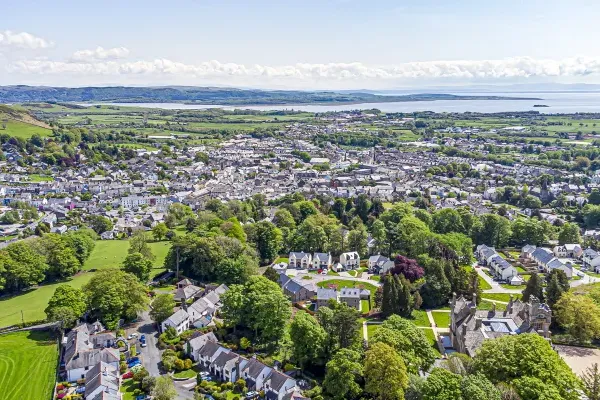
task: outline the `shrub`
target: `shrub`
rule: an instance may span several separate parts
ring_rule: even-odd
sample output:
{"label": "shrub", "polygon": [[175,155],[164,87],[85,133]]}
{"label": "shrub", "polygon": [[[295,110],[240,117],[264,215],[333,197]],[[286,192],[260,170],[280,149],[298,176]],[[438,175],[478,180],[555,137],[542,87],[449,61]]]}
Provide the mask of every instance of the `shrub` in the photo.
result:
{"label": "shrub", "polygon": [[119,368],[119,370],[121,374],[125,373],[125,372],[127,369],[127,364],[125,362],[121,362]]}
{"label": "shrub", "polygon": [[191,359],[186,359],[184,362],[184,369],[188,370],[192,368],[193,363]]}
{"label": "shrub", "polygon": [[240,340],[239,345],[240,349],[245,350],[247,350],[251,345],[251,344],[250,340],[245,337],[242,337]]}
{"label": "shrub", "polygon": [[180,371],[184,369],[185,365],[184,366],[184,361],[178,358],[174,360],[174,368],[178,371]]}
{"label": "shrub", "polygon": [[125,361],[126,359],[125,355],[126,354],[122,353],[120,355],[120,361]]}
{"label": "shrub", "polygon": [[296,369],[296,368],[293,364],[289,363],[286,363],[284,366],[284,371],[286,372],[291,371]]}

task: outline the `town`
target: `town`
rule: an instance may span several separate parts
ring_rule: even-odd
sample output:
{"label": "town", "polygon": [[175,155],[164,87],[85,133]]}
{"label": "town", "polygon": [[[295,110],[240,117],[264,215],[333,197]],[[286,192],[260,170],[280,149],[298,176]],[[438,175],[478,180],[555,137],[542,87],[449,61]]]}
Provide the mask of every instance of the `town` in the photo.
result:
{"label": "town", "polygon": [[376,109],[332,112],[168,109],[52,102],[0,106],[0,200],[0,358],[12,367],[0,367],[0,391],[6,398],[112,400],[147,399],[453,399],[593,399],[598,393],[600,342],[600,130],[600,114],[482,113],[385,113]]}

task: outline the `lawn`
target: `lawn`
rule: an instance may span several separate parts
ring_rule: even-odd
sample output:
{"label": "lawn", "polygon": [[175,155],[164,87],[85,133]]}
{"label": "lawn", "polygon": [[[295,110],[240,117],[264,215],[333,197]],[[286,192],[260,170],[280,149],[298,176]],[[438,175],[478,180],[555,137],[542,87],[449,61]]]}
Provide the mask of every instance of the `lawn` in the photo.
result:
{"label": "lawn", "polygon": [[197,373],[192,369],[188,369],[190,370],[185,370],[174,373],[174,378],[179,379],[188,379],[196,377]]}
{"label": "lawn", "polygon": [[58,357],[58,349],[57,342],[46,332],[35,332],[18,332],[0,336],[0,391],[2,400],[40,399],[44,400],[52,398]]}
{"label": "lawn", "polygon": [[430,327],[431,325],[428,317],[426,312],[421,310],[413,310],[412,315],[412,319],[411,319],[414,324],[419,327]]}
{"label": "lawn", "polygon": [[425,335],[431,344],[431,345],[434,350],[434,351],[438,357],[441,356],[439,349],[437,345],[437,341],[433,332],[433,329],[423,329]]}
{"label": "lawn", "polygon": [[372,336],[375,332],[381,325],[382,324],[367,324],[367,334],[368,338],[372,337]]}
{"label": "lawn", "polygon": [[369,279],[379,282],[380,282],[381,278],[380,275],[373,275],[369,277]]}
{"label": "lawn", "polygon": [[442,328],[446,328],[449,326],[450,322],[450,313],[448,312],[444,312],[432,311],[432,315],[435,323],[437,327]]}
{"label": "lawn", "polygon": [[[129,242],[126,240],[101,240],[96,242],[96,245],[90,256],[83,266],[84,270],[96,269],[97,270],[115,268],[119,268],[126,257],[129,247]],[[152,242],[149,245],[156,258],[153,264],[155,268],[163,266],[171,243],[168,241]]]}
{"label": "lawn", "polygon": [[40,286],[39,288],[31,290],[23,294],[7,298],[0,299],[0,326],[8,326],[21,322],[21,312],[23,312],[23,317],[26,322],[31,321],[45,319],[46,317],[44,310],[57,287],[62,284],[67,284],[76,288],[80,288],[91,279],[93,273],[83,273],[69,280],[58,283]]}
{"label": "lawn", "polygon": [[[485,293],[482,295],[482,299],[492,300],[504,302],[509,302],[511,294],[505,293]],[[518,300],[516,299],[521,297],[521,295],[519,294],[512,294],[513,300]]]}
{"label": "lawn", "polygon": [[370,305],[368,300],[361,300],[361,311],[362,313],[366,313],[370,311]]}
{"label": "lawn", "polygon": [[124,381],[123,380],[120,390],[123,395],[121,400],[134,400],[135,398],[134,394],[133,393],[134,391],[138,386],[134,380],[133,379],[129,379]]}
{"label": "lawn", "polygon": [[4,124],[6,124],[6,129],[0,129],[0,134],[7,134],[14,137],[18,137],[26,139],[30,138],[34,134],[38,134],[41,136],[49,136],[52,132],[51,130],[45,128],[14,120],[10,120]]}

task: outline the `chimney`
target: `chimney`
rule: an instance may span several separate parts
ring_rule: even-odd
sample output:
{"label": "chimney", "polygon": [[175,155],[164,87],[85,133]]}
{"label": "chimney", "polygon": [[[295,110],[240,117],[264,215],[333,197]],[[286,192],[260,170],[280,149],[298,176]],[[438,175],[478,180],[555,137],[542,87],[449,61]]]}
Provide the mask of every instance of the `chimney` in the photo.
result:
{"label": "chimney", "polygon": [[475,329],[480,329],[482,326],[482,319],[478,317],[476,318],[475,319]]}
{"label": "chimney", "polygon": [[477,303],[477,295],[478,294],[474,293],[472,295],[472,299],[473,305],[474,303],[476,307]]}
{"label": "chimney", "polygon": [[496,303],[492,303],[492,307],[491,311],[494,315],[496,312]]}
{"label": "chimney", "polygon": [[463,338],[466,338],[467,329],[467,325],[465,323],[462,327],[462,332]]}

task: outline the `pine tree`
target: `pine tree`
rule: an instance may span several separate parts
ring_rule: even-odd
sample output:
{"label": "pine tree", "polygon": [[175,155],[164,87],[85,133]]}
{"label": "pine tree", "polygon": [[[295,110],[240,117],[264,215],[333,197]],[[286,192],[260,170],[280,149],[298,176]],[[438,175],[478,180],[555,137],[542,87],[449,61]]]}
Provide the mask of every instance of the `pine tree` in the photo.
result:
{"label": "pine tree", "polygon": [[384,277],[383,287],[383,291],[381,309],[382,314],[386,317],[393,314],[393,297],[392,295],[393,277],[389,274]]}
{"label": "pine tree", "polygon": [[533,273],[530,278],[525,289],[522,291],[523,296],[522,301],[527,302],[530,300],[531,296],[535,296],[540,302],[544,301],[543,291],[542,284],[537,273]]}
{"label": "pine tree", "polygon": [[413,305],[413,297],[411,293],[411,285],[409,281],[402,275],[396,275],[398,291],[398,307],[397,314],[406,317],[410,317],[412,313]]}
{"label": "pine tree", "polygon": [[587,368],[585,372],[581,375],[581,379],[583,383],[583,389],[589,400],[600,400],[600,372],[598,364],[594,363],[591,367]]}

